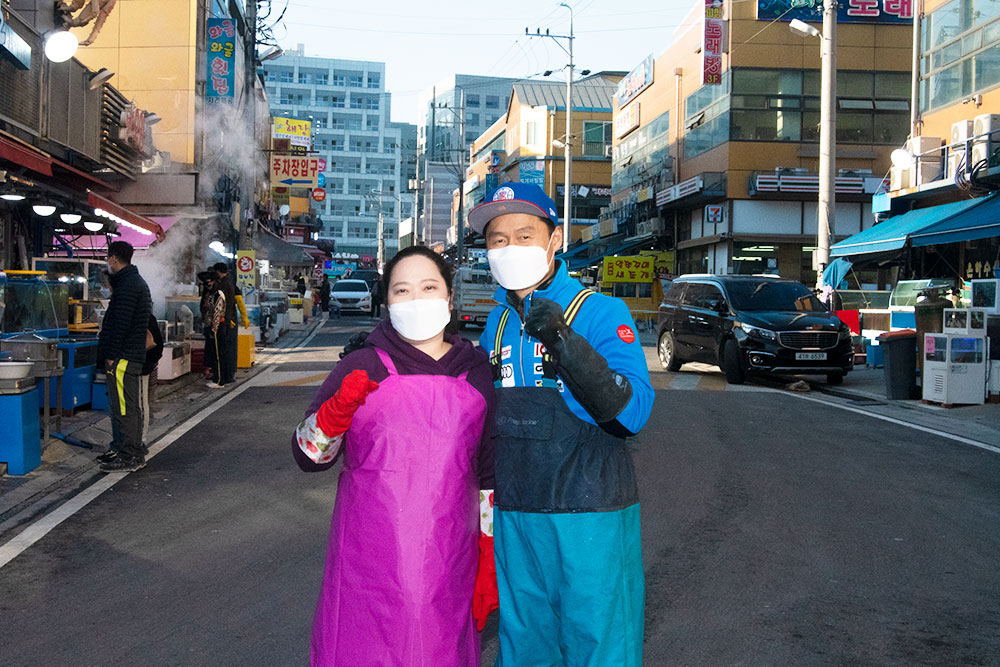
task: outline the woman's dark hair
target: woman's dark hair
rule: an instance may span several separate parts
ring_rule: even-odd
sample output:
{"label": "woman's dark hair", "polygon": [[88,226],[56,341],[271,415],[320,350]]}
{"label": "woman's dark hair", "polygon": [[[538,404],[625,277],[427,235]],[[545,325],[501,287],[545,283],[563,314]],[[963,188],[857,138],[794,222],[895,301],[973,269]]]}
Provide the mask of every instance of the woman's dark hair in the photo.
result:
{"label": "woman's dark hair", "polygon": [[435,264],[445,283],[449,294],[452,293],[454,270],[452,266],[446,262],[442,256],[425,246],[410,246],[400,251],[390,260],[385,265],[381,288],[383,300],[386,304],[392,273],[399,262],[408,257],[421,256],[430,260]]}

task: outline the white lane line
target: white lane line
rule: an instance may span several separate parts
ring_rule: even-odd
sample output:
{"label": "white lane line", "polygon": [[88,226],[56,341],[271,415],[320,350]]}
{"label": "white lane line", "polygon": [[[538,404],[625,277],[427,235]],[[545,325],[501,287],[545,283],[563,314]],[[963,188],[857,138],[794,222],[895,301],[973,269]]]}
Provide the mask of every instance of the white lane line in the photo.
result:
{"label": "white lane line", "polygon": [[[55,509],[31,524],[21,532],[0,547],[0,569],[5,566],[56,527],[116,484],[130,473],[109,473]],[[263,375],[272,373],[276,367],[270,363],[281,355],[276,355],[262,362],[266,368],[241,386],[221,397],[161,437],[150,446],[147,461],[151,459],[208,417],[250,388],[257,385],[254,381]],[[315,336],[323,325],[319,325],[305,340],[284,350],[290,350],[305,347]]]}
{"label": "white lane line", "polygon": [[1000,455],[1000,447],[956,435],[891,417],[870,412],[857,408],[836,403],[796,393],[786,392],[790,396],[852,412],[934,435],[940,437],[976,447],[995,453]]}

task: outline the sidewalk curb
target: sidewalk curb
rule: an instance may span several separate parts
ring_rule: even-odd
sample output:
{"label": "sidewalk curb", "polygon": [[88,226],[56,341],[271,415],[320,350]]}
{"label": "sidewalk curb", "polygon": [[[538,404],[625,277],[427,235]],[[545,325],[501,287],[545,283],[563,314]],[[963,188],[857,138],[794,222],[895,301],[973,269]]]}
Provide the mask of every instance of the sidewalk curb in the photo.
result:
{"label": "sidewalk curb", "polygon": [[[37,476],[22,486],[0,496],[0,543],[4,543],[9,536],[23,526],[74,496],[105,474],[99,471],[99,466],[90,456],[90,451],[75,453],[76,457],[86,458],[87,464],[78,464],[64,474],[54,479],[56,464],[43,464],[30,474]],[[290,332],[278,345],[264,349],[258,356],[260,360],[225,388],[210,394],[211,398],[205,402],[191,401],[175,410],[162,416],[150,425],[148,444],[152,445],[169,433],[177,426],[201,411],[215,404],[240,387],[252,381],[282,355],[278,351],[292,348],[306,340],[327,322],[322,318],[313,318],[303,329]],[[196,379],[162,397],[180,393],[199,383]],[[72,460],[72,455],[62,462]],[[89,425],[83,428],[93,428]]]}

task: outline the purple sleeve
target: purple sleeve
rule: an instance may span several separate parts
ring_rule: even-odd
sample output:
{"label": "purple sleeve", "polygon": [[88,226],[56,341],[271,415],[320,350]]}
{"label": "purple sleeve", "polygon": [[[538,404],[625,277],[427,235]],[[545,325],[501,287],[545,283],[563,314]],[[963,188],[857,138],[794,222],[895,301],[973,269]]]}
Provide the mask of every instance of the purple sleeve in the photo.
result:
{"label": "purple sleeve", "polygon": [[486,399],[487,408],[483,433],[478,452],[478,470],[481,489],[495,489],[494,466],[494,436],[496,405],[496,394],[493,382],[492,369],[484,353],[482,363],[473,368],[469,373],[468,380]]}
{"label": "purple sleeve", "polygon": [[[322,404],[336,393],[345,377],[351,372],[358,369],[365,370],[373,381],[380,382],[384,380],[388,374],[384,366],[373,348],[363,348],[348,355],[336,365],[316,393],[309,407],[303,417],[308,417],[317,412]],[[336,459],[324,464],[316,464],[300,449],[293,432],[291,443],[292,450],[295,461],[301,470],[308,472],[317,472],[330,469],[336,463]]]}

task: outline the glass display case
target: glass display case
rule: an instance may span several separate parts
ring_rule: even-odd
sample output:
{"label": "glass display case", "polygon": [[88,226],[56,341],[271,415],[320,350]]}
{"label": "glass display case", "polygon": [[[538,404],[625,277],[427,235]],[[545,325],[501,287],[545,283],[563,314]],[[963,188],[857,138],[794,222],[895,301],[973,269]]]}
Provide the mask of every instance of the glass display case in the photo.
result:
{"label": "glass display case", "polygon": [[49,331],[68,328],[69,284],[56,281],[43,280],[36,276],[16,276],[8,273],[0,275],[0,310],[2,321],[0,328],[4,334],[13,334],[26,331]]}
{"label": "glass display case", "polygon": [[36,258],[32,260],[32,266],[34,271],[44,271],[46,280],[67,284],[69,297],[76,300],[97,300],[109,297],[102,293],[103,274],[107,267],[107,263],[102,260],[55,257],[57,258]]}
{"label": "glass display case", "polygon": [[954,281],[946,278],[932,279],[899,281],[890,296],[889,303],[890,310],[905,310],[912,311],[924,289],[937,287],[943,290],[954,286]]}

